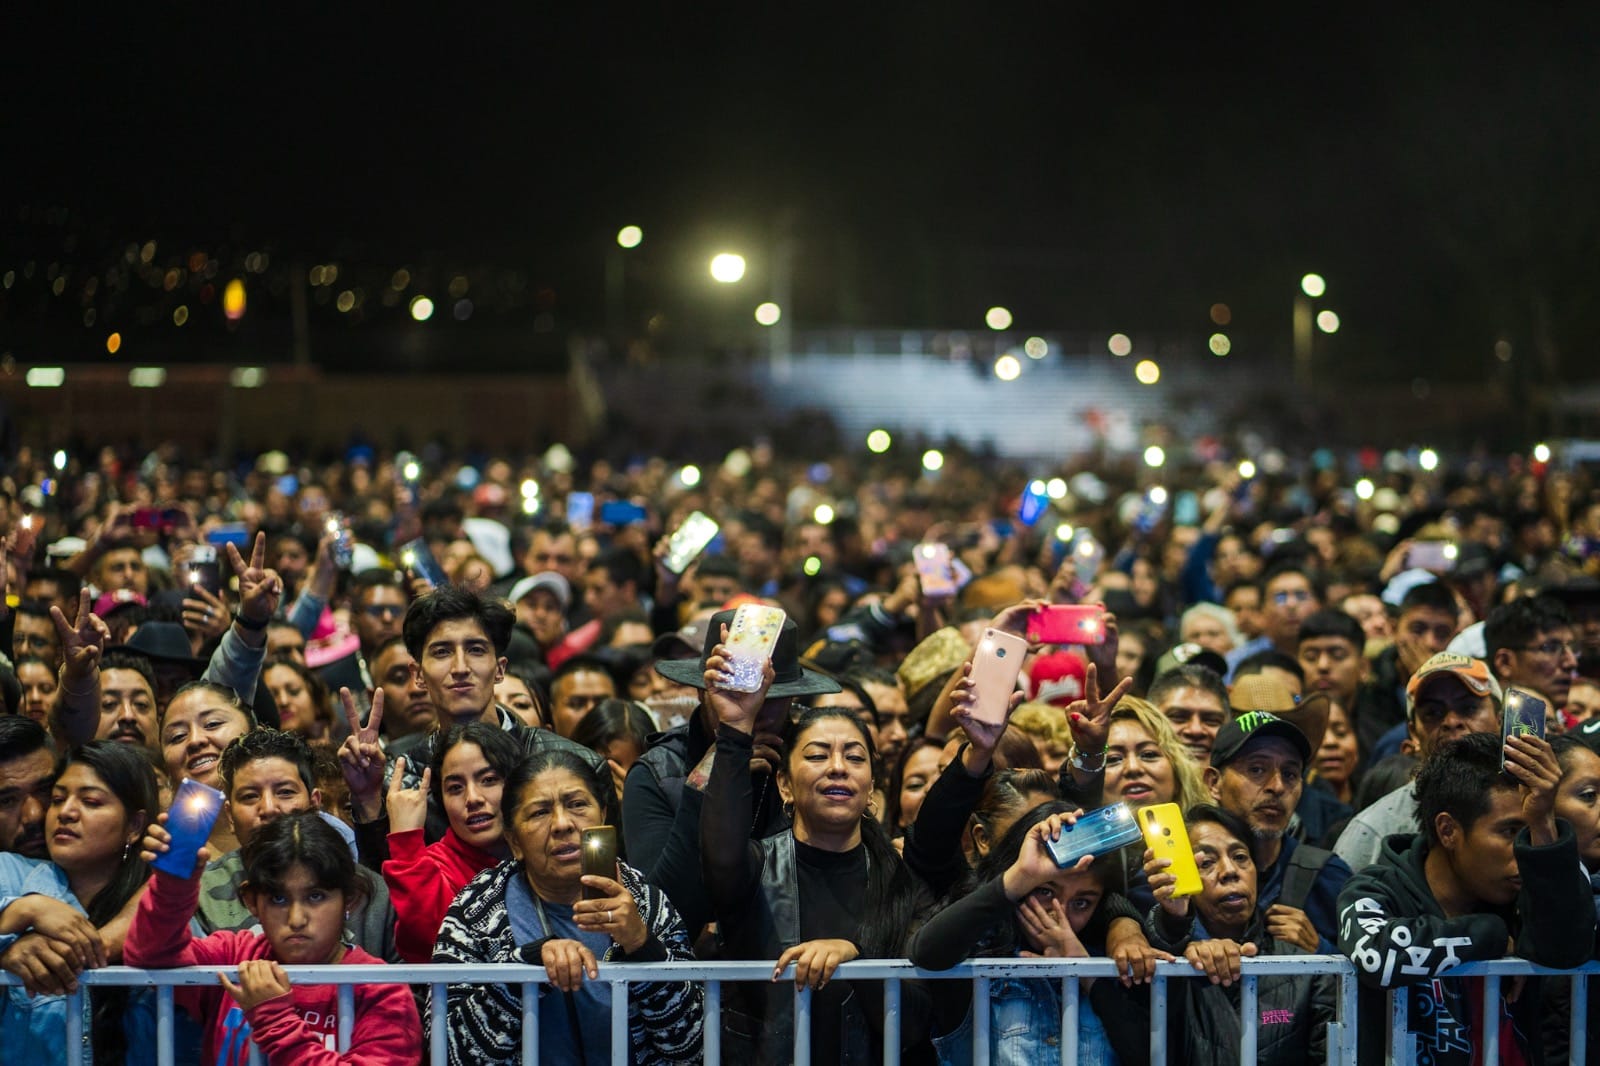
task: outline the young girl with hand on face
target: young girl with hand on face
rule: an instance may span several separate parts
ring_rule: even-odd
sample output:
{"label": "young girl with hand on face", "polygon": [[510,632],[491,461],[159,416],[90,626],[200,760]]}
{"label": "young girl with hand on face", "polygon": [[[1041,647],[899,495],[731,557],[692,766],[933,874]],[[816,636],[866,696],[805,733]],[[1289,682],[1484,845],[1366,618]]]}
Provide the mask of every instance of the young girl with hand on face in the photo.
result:
{"label": "young girl with hand on face", "polygon": [[[421,1027],[413,998],[405,985],[357,985],[350,1051],[336,1052],[337,990],[334,986],[292,986],[281,965],[380,964],[384,961],[341,941],[346,910],[363,892],[348,845],[318,814],[284,815],[258,828],[241,850],[245,874],[239,895],[261,925],[262,933],[221,931],[196,939],[188,927],[198,901],[199,877],[210,854],[202,846],[190,877],[182,878],[156,870],[132,923],[124,953],[127,964],[145,968],[187,966],[239,967],[237,982],[219,973],[220,989],[178,989],[177,1000],[193,1018],[209,1019],[201,1060],[221,1066],[245,1066],[253,1043],[272,1066],[411,1066],[421,1059]],[[163,825],[153,825],[145,834],[142,857],[151,863],[168,850],[170,837]]]}

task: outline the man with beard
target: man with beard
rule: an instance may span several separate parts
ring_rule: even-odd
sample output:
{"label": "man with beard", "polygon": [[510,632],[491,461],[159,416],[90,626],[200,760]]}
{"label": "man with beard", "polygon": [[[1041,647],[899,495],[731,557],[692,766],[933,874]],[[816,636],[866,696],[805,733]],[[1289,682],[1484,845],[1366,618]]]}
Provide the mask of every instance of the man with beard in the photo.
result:
{"label": "man with beard", "polygon": [[122,652],[109,652],[103,658],[100,665],[99,687],[100,715],[94,739],[106,739],[143,746],[156,752],[156,735],[158,724],[155,675],[150,663],[146,658]]}
{"label": "man with beard", "polygon": [[55,774],[55,760],[49,745],[49,737],[43,727],[31,719],[16,715],[0,715],[0,852],[11,852],[33,859],[48,859],[44,829],[44,816],[50,800]]}
{"label": "man with beard", "polygon": [[[1442,744],[1473,732],[1500,733],[1502,689],[1484,661],[1443,651],[1429,659],[1412,676],[1406,690],[1410,733],[1418,749],[1418,757],[1424,761]],[[1412,834],[1419,830],[1414,782],[1408,782],[1361,810],[1347,825],[1333,848],[1354,870],[1378,861],[1385,838],[1395,834]]]}
{"label": "man with beard", "polygon": [[1301,729],[1269,712],[1251,711],[1225,724],[1218,732],[1204,780],[1216,804],[1245,820],[1255,838],[1255,857],[1259,872],[1258,901],[1269,933],[1313,953],[1333,953],[1338,937],[1337,899],[1352,872],[1349,866],[1329,852],[1301,844],[1286,833],[1304,789],[1304,770],[1311,757],[1311,744]]}

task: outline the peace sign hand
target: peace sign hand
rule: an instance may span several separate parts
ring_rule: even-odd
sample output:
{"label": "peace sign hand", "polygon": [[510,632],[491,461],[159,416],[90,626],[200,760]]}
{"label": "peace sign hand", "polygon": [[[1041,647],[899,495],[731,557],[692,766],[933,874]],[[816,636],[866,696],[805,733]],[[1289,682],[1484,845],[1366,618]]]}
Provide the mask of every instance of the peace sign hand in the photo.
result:
{"label": "peace sign hand", "polygon": [[78,610],[75,623],[69,623],[59,607],[51,605],[50,615],[58,636],[66,677],[78,681],[86,681],[96,673],[104,647],[110,638],[110,630],[106,623],[91,611],[91,597],[87,587],[80,590]]}
{"label": "peace sign hand", "polygon": [[1093,662],[1086,667],[1085,690],[1084,698],[1071,703],[1066,711],[1075,746],[1082,757],[1090,759],[1104,753],[1109,732],[1111,712],[1131,687],[1132,678],[1123,678],[1103,699],[1100,695],[1098,667]]}
{"label": "peace sign hand", "polygon": [[266,534],[258,531],[249,562],[245,561],[234,544],[226,545],[230,564],[238,578],[240,596],[239,615],[242,620],[263,627],[276,615],[283,589],[281,577],[273,570],[266,567]]}
{"label": "peace sign hand", "polygon": [[351,691],[346,687],[341,687],[339,694],[350,733],[339,749],[338,756],[342,772],[350,791],[356,815],[362,821],[375,821],[382,812],[383,782],[385,758],[378,740],[383,708],[383,689],[374,689],[367,724],[363,726]]}

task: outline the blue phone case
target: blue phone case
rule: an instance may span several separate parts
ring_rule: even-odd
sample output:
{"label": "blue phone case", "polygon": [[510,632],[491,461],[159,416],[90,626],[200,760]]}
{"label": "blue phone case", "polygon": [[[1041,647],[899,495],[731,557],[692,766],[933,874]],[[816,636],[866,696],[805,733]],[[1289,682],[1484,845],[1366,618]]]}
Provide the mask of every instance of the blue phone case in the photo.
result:
{"label": "blue phone case", "polygon": [[424,578],[437,589],[449,584],[449,579],[435,558],[424,538],[418,538],[401,546],[400,554],[402,564]]}
{"label": "blue phone case", "polygon": [[1104,855],[1141,840],[1142,835],[1132,811],[1125,803],[1116,803],[1085,814],[1072,826],[1063,828],[1058,840],[1046,842],[1046,846],[1057,865],[1062,868],[1073,866],[1085,855]]}
{"label": "blue phone case", "polygon": [[174,794],[165,827],[171,838],[168,851],[159,856],[151,865],[156,869],[186,879],[193,875],[197,852],[206,842],[220,812],[224,798],[223,793],[191,778],[183,781]]}

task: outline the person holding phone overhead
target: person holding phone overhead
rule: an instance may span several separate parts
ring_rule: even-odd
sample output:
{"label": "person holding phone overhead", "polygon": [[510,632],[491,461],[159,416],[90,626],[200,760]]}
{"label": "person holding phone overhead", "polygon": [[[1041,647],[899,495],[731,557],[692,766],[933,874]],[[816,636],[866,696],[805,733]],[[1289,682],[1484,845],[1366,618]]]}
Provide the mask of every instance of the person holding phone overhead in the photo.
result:
{"label": "person holding phone overhead", "polygon": [[[567,751],[552,748],[534,753],[518,765],[503,786],[502,805],[511,857],[476,875],[451,902],[438,935],[432,961],[443,963],[531,963],[544,965],[551,981],[539,986],[539,1060],[595,1066],[611,1061],[611,985],[597,981],[597,962],[688,961],[693,958],[682,920],[664,893],[626,863],[616,863],[611,877],[584,874],[583,831],[604,824],[599,775],[588,762]],[[699,1062],[702,1052],[703,993],[699,985],[683,982],[640,982],[628,988],[630,1062],[642,1064]],[[520,990],[505,985],[465,984],[450,986],[447,995],[448,1061],[452,1066],[521,1062],[522,1007]]]}
{"label": "person holding phone overhead", "polygon": [[[881,992],[875,983],[831,981],[839,964],[859,957],[890,958],[902,955],[907,930],[928,899],[868,808],[879,770],[869,731],[850,711],[840,708],[806,708],[791,718],[785,728],[776,783],[793,826],[759,841],[749,838],[756,802],[749,773],[756,723],[777,673],[766,663],[761,684],[753,693],[728,688],[739,681],[729,670],[728,625],[721,625],[719,642],[704,662],[705,701],[718,720],[713,760],[701,812],[701,855],[722,951],[728,958],[775,960],[772,987],[730,987],[724,1015],[727,1053],[753,1061],[782,1062],[792,1053],[793,990],[778,983],[792,964],[794,983],[814,989],[811,1041],[816,1062],[873,1062],[881,1045]],[[926,1002],[920,992],[907,986],[901,1048],[919,1044]]]}

